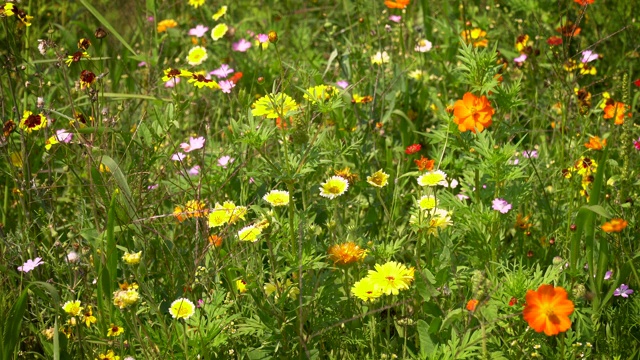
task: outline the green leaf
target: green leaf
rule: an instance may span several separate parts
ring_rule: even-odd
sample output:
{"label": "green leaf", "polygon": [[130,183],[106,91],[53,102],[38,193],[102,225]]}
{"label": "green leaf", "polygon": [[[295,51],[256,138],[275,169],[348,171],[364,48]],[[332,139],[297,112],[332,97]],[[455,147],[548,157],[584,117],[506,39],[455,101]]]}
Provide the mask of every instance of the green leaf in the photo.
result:
{"label": "green leaf", "polygon": [[602,206],[598,205],[589,205],[591,206],[586,205],[581,208],[583,208],[589,210],[605,218],[610,218],[611,216]]}
{"label": "green leaf", "polygon": [[1,342],[2,346],[2,360],[10,360],[14,358],[13,354],[20,338],[22,322],[27,303],[28,295],[28,287],[22,291],[20,296],[11,308],[4,324],[4,331]]}
{"label": "green leaf", "polygon": [[432,354],[435,350],[435,346],[429,334],[429,325],[423,320],[421,319],[417,321],[417,329],[419,337],[420,345],[420,353],[423,358],[428,356]]}

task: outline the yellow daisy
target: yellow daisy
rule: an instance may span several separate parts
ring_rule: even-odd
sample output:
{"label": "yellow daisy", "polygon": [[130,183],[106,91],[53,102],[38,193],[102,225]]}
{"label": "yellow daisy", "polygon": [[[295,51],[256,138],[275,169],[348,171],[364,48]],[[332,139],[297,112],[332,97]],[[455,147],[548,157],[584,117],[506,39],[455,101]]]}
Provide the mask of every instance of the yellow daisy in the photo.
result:
{"label": "yellow daisy", "polygon": [[437,201],[435,197],[431,195],[424,195],[418,200],[418,204],[421,210],[430,210],[436,207],[437,203]]}
{"label": "yellow daisy", "polygon": [[207,52],[205,48],[201,46],[195,46],[189,51],[188,55],[187,60],[189,64],[194,66],[202,64],[208,57]]}
{"label": "yellow daisy", "polygon": [[31,133],[32,131],[36,131],[41,129],[47,125],[47,121],[46,117],[42,114],[34,114],[30,111],[25,111],[21,120],[18,126],[22,129],[27,133]]}
{"label": "yellow daisy", "polygon": [[255,242],[258,240],[258,236],[261,235],[262,231],[261,228],[254,225],[250,225],[243,228],[239,231],[238,232],[238,236],[240,240],[245,241]]}
{"label": "yellow daisy", "polygon": [[263,199],[273,206],[285,206],[289,204],[290,199],[289,192],[285,191],[277,190],[273,190],[267,194],[263,197]]}
{"label": "yellow daisy", "polygon": [[223,23],[217,25],[212,29],[211,36],[214,41],[216,41],[220,39],[227,33],[228,29],[229,29],[227,25]]}
{"label": "yellow daisy", "polygon": [[414,278],[414,268],[408,268],[404,265],[394,261],[390,261],[382,265],[378,264],[375,265],[375,270],[369,270],[369,274],[368,276],[371,280],[380,290],[382,292],[388,295],[392,294],[397,295],[402,290],[408,289]]}
{"label": "yellow daisy", "polygon": [[265,116],[271,119],[286,117],[298,109],[298,105],[294,99],[283,93],[272,94],[274,93],[263,96],[252,105],[252,116]]}
{"label": "yellow daisy", "polygon": [[389,175],[385,173],[384,173],[381,169],[376,172],[370,176],[367,177],[367,182],[371,185],[375,187],[379,187],[380,188],[386,186],[388,182]]}
{"label": "yellow daisy", "polygon": [[348,190],[349,184],[347,180],[339,176],[333,176],[326,181],[326,182],[321,184],[320,189],[320,196],[327,197],[325,198],[333,199],[343,194]]}
{"label": "yellow daisy", "polygon": [[81,305],[81,301],[77,300],[73,301],[67,301],[62,307],[65,312],[69,315],[72,316],[79,316],[83,308]]}
{"label": "yellow daisy", "polygon": [[171,316],[176,319],[187,319],[191,317],[195,312],[195,305],[189,300],[185,298],[179,298],[172,303],[169,309]]}
{"label": "yellow daisy", "polygon": [[352,294],[364,301],[371,301],[381,296],[383,293],[379,287],[377,287],[370,277],[366,277],[361,280],[355,283],[351,289]]}
{"label": "yellow daisy", "polygon": [[112,323],[111,323],[107,333],[108,338],[109,337],[116,337],[120,335],[124,332],[124,328],[117,325],[115,325]]}

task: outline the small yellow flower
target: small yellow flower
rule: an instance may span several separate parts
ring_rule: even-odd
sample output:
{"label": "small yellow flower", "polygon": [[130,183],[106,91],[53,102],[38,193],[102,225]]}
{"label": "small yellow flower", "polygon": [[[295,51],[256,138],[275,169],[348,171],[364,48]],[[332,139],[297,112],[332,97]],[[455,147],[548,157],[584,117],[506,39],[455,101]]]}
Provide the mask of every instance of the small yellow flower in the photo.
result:
{"label": "small yellow flower", "polygon": [[390,58],[387,52],[383,51],[384,52],[377,52],[375,55],[371,56],[371,63],[375,65],[381,65],[389,62]]}
{"label": "small yellow flower", "polygon": [[289,204],[290,199],[289,192],[287,191],[276,190],[272,190],[272,191],[265,195],[264,195],[263,199],[273,206],[285,206]]}
{"label": "small yellow flower", "polygon": [[245,241],[255,242],[258,240],[258,236],[261,235],[262,231],[261,228],[254,225],[250,225],[243,228],[239,231],[238,232],[238,236],[240,240]]}
{"label": "small yellow flower", "polygon": [[435,208],[437,204],[436,198],[434,196],[428,195],[424,195],[418,200],[418,204],[421,210],[430,210]]}
{"label": "small yellow flower", "polygon": [[338,93],[336,92],[334,87],[326,85],[317,85],[319,86],[309,87],[303,97],[312,103],[321,102],[328,100]]}
{"label": "small yellow flower", "polygon": [[195,46],[189,51],[188,55],[187,60],[189,64],[194,66],[202,64],[208,57],[207,52],[205,48],[201,46]]}
{"label": "small yellow flower", "polygon": [[135,283],[129,284],[126,282],[120,285],[120,290],[115,291],[113,295],[114,299],[112,303],[122,309],[134,304],[139,300],[138,285]]}
{"label": "small yellow flower", "polygon": [[367,182],[372,186],[381,188],[387,185],[388,181],[389,175],[385,173],[381,169],[376,172],[370,176],[367,177]]}
{"label": "small yellow flower", "polygon": [[41,129],[47,125],[47,121],[46,117],[42,114],[34,114],[30,111],[25,111],[21,120],[18,126],[22,129],[27,133],[31,133],[32,131],[36,131]]}
{"label": "small yellow flower", "polygon": [[134,265],[140,263],[142,252],[142,251],[135,253],[129,253],[128,251],[122,256],[123,261],[129,265]]}
{"label": "small yellow flower", "polygon": [[370,277],[366,277],[355,283],[351,289],[351,293],[362,300],[366,302],[371,301],[379,297],[383,294],[382,290],[378,285],[377,287],[375,283]]}
{"label": "small yellow flower", "polygon": [[228,29],[229,29],[227,25],[223,23],[217,25],[212,29],[211,36],[214,41],[216,41],[220,39],[227,33]]}
{"label": "small yellow flower", "polygon": [[237,290],[241,293],[245,293],[247,291],[246,286],[247,288],[247,282],[241,279],[236,281],[236,286]]}
{"label": "small yellow flower", "polygon": [[160,33],[164,32],[169,28],[173,28],[178,26],[178,24],[175,20],[171,19],[167,19],[159,22],[157,26],[157,32]]}
{"label": "small yellow flower", "polygon": [[195,8],[197,8],[201,6],[205,3],[205,0],[188,0],[188,4],[194,7]]}
{"label": "small yellow flower", "polygon": [[228,7],[225,5],[226,6],[222,6],[212,17],[216,21],[225,15],[227,11]]}
{"label": "small yellow flower", "polygon": [[56,136],[54,135],[46,140],[45,143],[45,148],[47,151],[51,149],[52,146],[59,143],[59,142]]}
{"label": "small yellow flower", "polygon": [[449,212],[443,209],[436,208],[432,210],[431,218],[429,220],[429,227],[427,230],[427,234],[431,234],[435,235],[438,231],[444,229],[452,224],[451,218]]}
{"label": "small yellow flower", "polygon": [[348,190],[349,184],[347,180],[339,176],[333,176],[326,181],[326,182],[321,184],[320,189],[320,196],[327,197],[325,198],[333,199],[343,194]]}
{"label": "small yellow flower", "polygon": [[252,106],[253,110],[251,112],[253,116],[265,116],[271,119],[286,117],[290,116],[294,111],[298,110],[298,105],[295,100],[286,94],[282,93],[278,93],[274,94],[272,93],[259,98]]}
{"label": "small yellow flower", "polygon": [[120,326],[111,323],[109,328],[107,332],[107,336],[110,337],[116,337],[120,335],[124,332],[124,328]]}
{"label": "small yellow flower", "polygon": [[163,75],[162,81],[166,82],[172,79],[179,78],[177,77],[191,78],[193,74],[193,73],[183,69],[178,69],[171,68],[164,70],[164,77]]}
{"label": "small yellow flower", "polygon": [[9,3],[4,4],[0,10],[1,10],[0,13],[1,16],[12,16],[16,13],[15,12],[16,9],[14,4],[9,2]]}
{"label": "small yellow flower", "polygon": [[111,350],[110,350],[105,354],[100,354],[97,360],[120,360],[120,356],[115,355],[113,351]]}
{"label": "small yellow flower", "polygon": [[195,305],[189,300],[185,298],[181,298],[174,301],[170,306],[169,311],[173,318],[178,319],[187,319],[191,317],[195,312]]}
{"label": "small yellow flower", "polygon": [[426,73],[422,70],[414,70],[408,73],[408,77],[417,81],[422,80],[425,74]]}
{"label": "small yellow flower", "polygon": [[83,313],[83,322],[85,322],[86,326],[89,327],[93,324],[97,322],[97,320],[95,316],[93,316],[92,311],[92,307],[90,304],[85,310]]}
{"label": "small yellow flower", "polygon": [[81,301],[77,300],[73,301],[68,301],[63,305],[63,309],[68,315],[73,316],[79,316],[83,308],[81,305]]}

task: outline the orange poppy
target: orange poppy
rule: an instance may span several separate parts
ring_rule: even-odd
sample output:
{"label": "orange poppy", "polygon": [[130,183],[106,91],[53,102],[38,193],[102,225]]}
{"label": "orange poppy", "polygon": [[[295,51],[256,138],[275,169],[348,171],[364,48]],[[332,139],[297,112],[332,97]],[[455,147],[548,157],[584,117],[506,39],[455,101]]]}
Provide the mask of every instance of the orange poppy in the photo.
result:
{"label": "orange poppy", "polygon": [[615,218],[608,222],[606,222],[601,226],[602,230],[608,233],[615,232],[620,232],[625,228],[627,227],[628,223],[626,220],[619,218]]}
{"label": "orange poppy", "polygon": [[596,150],[601,150],[606,146],[607,140],[605,139],[601,139],[597,136],[590,136],[589,141],[589,142],[584,144],[585,147],[589,149]]}
{"label": "orange poppy", "polygon": [[386,6],[391,9],[395,8],[400,9],[405,9],[410,2],[410,0],[388,0],[384,2],[385,6]]}
{"label": "orange poppy", "polygon": [[574,312],[574,305],[572,301],[567,298],[567,293],[565,288],[542,284],[537,291],[528,290],[526,296],[526,304],[523,311],[524,320],[537,332],[544,332],[547,336],[556,335],[561,332],[567,331],[571,326],[571,321],[568,316]]}
{"label": "orange poppy", "polygon": [[462,100],[459,100],[454,103],[454,117],[453,121],[457,124],[460,132],[471,131],[475,134],[476,130],[481,132],[486,128],[492,124],[492,116],[495,112],[485,95],[478,97],[470,93],[465,93]]}
{"label": "orange poppy", "polygon": [[466,309],[470,311],[475,311],[476,308],[479,301],[475,299],[472,299],[468,301],[466,305]]}
{"label": "orange poppy", "polygon": [[625,114],[629,107],[621,102],[616,102],[613,104],[607,104],[604,109],[604,119],[610,119],[615,118],[614,125],[621,125],[624,123],[624,119],[625,115],[631,118],[631,112]]}

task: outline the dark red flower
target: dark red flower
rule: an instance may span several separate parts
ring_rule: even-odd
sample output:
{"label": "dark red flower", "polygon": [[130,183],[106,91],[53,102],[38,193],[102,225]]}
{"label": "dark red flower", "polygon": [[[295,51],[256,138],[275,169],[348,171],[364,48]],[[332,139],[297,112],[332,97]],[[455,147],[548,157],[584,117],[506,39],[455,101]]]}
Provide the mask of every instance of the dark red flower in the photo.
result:
{"label": "dark red flower", "polygon": [[509,302],[509,306],[515,306],[513,305],[517,304],[517,299],[516,297],[512,297]]}
{"label": "dark red flower", "polygon": [[416,153],[420,151],[422,147],[420,144],[412,144],[405,149],[405,153],[409,155]]}
{"label": "dark red flower", "polygon": [[556,36],[552,36],[547,39],[547,43],[551,46],[556,46],[561,45],[563,41],[561,37]]}
{"label": "dark red flower", "polygon": [[638,79],[634,81],[634,85],[638,86],[639,88],[640,86],[640,79]]}

